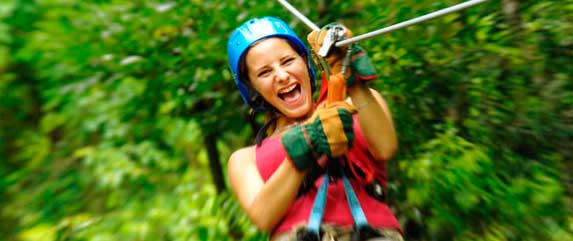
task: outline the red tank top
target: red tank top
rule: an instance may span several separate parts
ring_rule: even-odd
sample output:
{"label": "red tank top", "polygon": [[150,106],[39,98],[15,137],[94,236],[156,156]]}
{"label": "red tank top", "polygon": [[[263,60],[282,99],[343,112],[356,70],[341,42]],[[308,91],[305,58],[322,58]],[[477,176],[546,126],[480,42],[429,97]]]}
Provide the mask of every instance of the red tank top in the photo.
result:
{"label": "red tank top", "polygon": [[[396,229],[402,232],[400,225],[387,205],[371,197],[358,182],[357,180],[349,179],[352,185],[362,208],[370,225],[379,228],[383,227]],[[331,183],[328,188],[326,205],[322,223],[345,227],[349,227],[353,225],[353,219],[346,198],[342,180],[338,179],[335,183]],[[287,213],[274,229],[272,235],[278,234],[289,231],[295,226],[307,223],[318,188],[323,178],[321,177],[315,181],[315,189],[311,189],[301,196],[294,200],[288,209]],[[256,162],[258,170],[265,182],[268,180],[286,157],[286,153],[280,141],[280,136],[266,138],[256,149]],[[357,123],[359,123],[354,115],[354,125],[355,139],[352,147],[347,154],[347,159],[355,163],[359,163],[366,170],[375,170],[376,179],[382,182],[382,185],[386,185],[386,172],[385,161],[376,162],[368,150],[366,141]]]}

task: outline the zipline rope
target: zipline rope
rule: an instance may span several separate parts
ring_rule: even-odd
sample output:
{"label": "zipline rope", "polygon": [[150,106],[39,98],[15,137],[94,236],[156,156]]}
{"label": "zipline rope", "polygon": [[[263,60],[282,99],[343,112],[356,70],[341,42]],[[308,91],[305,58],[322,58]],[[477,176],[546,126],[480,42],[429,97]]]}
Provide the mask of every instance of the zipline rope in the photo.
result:
{"label": "zipline rope", "polygon": [[[335,45],[337,47],[345,46],[353,43],[367,39],[403,28],[429,20],[438,17],[454,12],[459,11],[484,2],[488,0],[471,0],[466,2],[462,3],[443,9],[421,16],[402,22],[377,30],[373,31],[344,40],[336,42]],[[294,15],[300,20],[313,30],[320,30],[320,28],[289,3],[285,0],[277,0],[285,7]]]}
{"label": "zipline rope", "polygon": [[282,5],[300,20],[313,30],[320,30],[320,28],[316,25],[300,12],[289,3],[285,0],[278,0]]}
{"label": "zipline rope", "polygon": [[412,25],[416,24],[438,17],[454,12],[473,6],[484,2],[488,0],[472,0],[459,4],[440,10],[418,17],[374,31],[357,36],[334,43],[336,47],[344,46],[360,41],[367,39],[383,34],[387,33]]}

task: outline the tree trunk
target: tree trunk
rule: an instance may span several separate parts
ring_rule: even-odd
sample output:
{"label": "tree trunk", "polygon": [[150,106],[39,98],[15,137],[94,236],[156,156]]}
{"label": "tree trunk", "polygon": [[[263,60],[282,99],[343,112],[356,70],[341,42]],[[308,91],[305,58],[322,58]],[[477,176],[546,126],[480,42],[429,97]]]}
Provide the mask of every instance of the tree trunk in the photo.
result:
{"label": "tree trunk", "polygon": [[209,165],[213,181],[216,187],[217,193],[220,193],[226,189],[223,175],[222,166],[220,162],[220,156],[216,144],[217,138],[212,134],[204,134],[204,143],[206,147],[209,160]]}

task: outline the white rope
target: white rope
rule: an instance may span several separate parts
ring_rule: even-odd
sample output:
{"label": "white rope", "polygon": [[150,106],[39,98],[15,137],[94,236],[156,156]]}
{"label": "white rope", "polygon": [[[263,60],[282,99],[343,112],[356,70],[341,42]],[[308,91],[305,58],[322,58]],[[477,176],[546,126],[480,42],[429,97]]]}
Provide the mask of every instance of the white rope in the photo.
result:
{"label": "white rope", "polygon": [[335,46],[338,47],[344,46],[360,41],[371,38],[376,36],[394,31],[405,27],[423,22],[434,18],[454,12],[455,12],[484,2],[488,0],[472,0],[459,4],[440,10],[412,19],[396,24],[374,31],[344,40],[336,42]]}
{"label": "white rope", "polygon": [[[416,24],[438,17],[454,12],[459,11],[484,2],[488,0],[471,0],[466,2],[459,4],[443,9],[418,17],[396,24],[377,30],[370,32],[344,40],[335,43],[335,46],[338,47],[344,46],[380,35],[387,33],[409,26]],[[289,3],[285,0],[277,0],[285,7],[300,20],[313,30],[319,30],[321,29],[300,12]]]}
{"label": "white rope", "polygon": [[300,12],[289,3],[285,0],[277,0],[284,6],[293,14],[300,20],[308,26],[313,30],[320,30],[320,28],[316,25]]}

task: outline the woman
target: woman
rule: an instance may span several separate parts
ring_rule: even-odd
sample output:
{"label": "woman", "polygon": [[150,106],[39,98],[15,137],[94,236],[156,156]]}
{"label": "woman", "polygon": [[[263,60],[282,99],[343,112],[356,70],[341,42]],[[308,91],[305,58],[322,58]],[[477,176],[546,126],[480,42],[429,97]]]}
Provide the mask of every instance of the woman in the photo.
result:
{"label": "woman", "polygon": [[[393,156],[397,148],[397,143],[390,113],[383,98],[375,91],[368,88],[363,81],[374,78],[372,65],[362,51],[355,51],[347,75],[347,92],[350,99],[333,103],[321,103],[326,93],[324,78],[318,104],[313,101],[314,81],[314,71],[310,62],[309,51],[288,25],[279,19],[271,17],[248,20],[233,32],[228,43],[229,63],[242,98],[254,111],[266,111],[267,122],[257,137],[257,144],[235,151],[227,164],[231,186],[241,205],[255,225],[261,230],[271,232],[271,240],[303,240],[309,233],[309,214],[322,209],[312,208],[324,177],[318,177],[325,172],[331,173],[330,184],[326,189],[326,203],[319,219],[320,229],[319,238],[335,237],[339,240],[349,240],[357,231],[352,229],[355,221],[345,195],[344,185],[341,176],[350,176],[350,181],[368,223],[375,231],[379,239],[363,239],[359,240],[402,240],[400,226],[388,206],[367,191],[369,185],[378,180],[385,186],[385,161]],[[331,51],[326,59],[332,74],[340,72],[344,49],[336,49]],[[316,53],[320,47],[325,31],[314,31],[308,37]]]}

